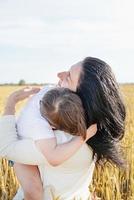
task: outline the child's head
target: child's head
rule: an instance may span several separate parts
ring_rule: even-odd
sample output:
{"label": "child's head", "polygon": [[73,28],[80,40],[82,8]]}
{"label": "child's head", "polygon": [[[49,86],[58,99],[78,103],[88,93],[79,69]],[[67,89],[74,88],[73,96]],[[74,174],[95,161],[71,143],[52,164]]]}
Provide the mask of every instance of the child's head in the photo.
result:
{"label": "child's head", "polygon": [[86,134],[86,130],[85,115],[81,100],[80,100],[79,96],[70,90],[65,88],[56,88],[47,92],[44,96],[41,101],[40,107],[41,115],[48,120],[49,123],[57,129],[60,130],[62,130],[71,134],[76,135],[82,136],[85,140]]}

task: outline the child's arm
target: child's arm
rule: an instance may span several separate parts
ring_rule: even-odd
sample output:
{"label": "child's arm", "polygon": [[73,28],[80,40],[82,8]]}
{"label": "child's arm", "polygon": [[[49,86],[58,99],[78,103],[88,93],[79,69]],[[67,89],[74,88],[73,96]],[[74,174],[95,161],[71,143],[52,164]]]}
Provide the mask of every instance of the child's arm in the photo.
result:
{"label": "child's arm", "polygon": [[54,166],[59,165],[63,162],[71,157],[82,145],[84,143],[90,138],[94,135],[96,134],[97,130],[97,125],[95,124],[93,125],[91,125],[87,130],[87,136],[85,142],[81,136],[78,136],[74,138],[70,141],[66,143],[60,144],[57,145],[57,143],[56,138],[50,139],[45,139],[36,141],[36,146],[40,149],[43,154],[47,159],[50,164]]}

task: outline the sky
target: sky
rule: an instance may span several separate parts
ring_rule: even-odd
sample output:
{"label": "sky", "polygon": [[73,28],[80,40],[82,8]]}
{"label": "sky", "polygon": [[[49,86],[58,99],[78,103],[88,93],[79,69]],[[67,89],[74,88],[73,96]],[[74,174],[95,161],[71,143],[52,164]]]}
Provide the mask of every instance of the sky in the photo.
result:
{"label": "sky", "polygon": [[57,72],[67,70],[75,63],[83,59],[87,56],[97,57],[107,62],[112,67],[118,82],[134,82],[134,11],[133,13],[134,4],[134,0],[72,0],[37,0],[0,0],[0,83],[17,83],[20,79],[24,79],[28,83],[32,82],[43,83],[55,83],[57,80]]}

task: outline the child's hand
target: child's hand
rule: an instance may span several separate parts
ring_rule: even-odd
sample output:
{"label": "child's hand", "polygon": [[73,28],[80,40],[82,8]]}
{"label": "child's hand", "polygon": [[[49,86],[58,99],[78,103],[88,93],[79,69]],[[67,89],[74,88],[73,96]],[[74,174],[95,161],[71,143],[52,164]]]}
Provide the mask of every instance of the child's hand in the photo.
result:
{"label": "child's hand", "polygon": [[90,126],[87,130],[86,137],[86,141],[95,135],[97,131],[97,124],[94,124]]}

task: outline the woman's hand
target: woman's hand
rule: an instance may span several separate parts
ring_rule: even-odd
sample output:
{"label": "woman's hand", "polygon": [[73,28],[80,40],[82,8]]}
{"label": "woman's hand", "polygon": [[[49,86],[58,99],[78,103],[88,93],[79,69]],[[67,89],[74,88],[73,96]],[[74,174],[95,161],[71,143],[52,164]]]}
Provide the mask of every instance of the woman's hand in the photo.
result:
{"label": "woman's hand", "polygon": [[16,91],[11,94],[9,95],[11,96],[9,96],[7,101],[11,101],[15,103],[16,104],[18,102],[23,100],[36,93],[39,92],[40,88],[30,87],[26,87],[22,89]]}
{"label": "woman's hand", "polygon": [[28,87],[24,88],[14,92],[10,95],[9,96],[7,99],[7,101],[5,107],[4,115],[14,115],[15,113],[15,107],[18,102],[23,100],[36,93],[39,92],[40,88],[31,87]]}
{"label": "woman's hand", "polygon": [[90,126],[87,130],[86,141],[95,135],[97,131],[97,124],[94,124]]}

